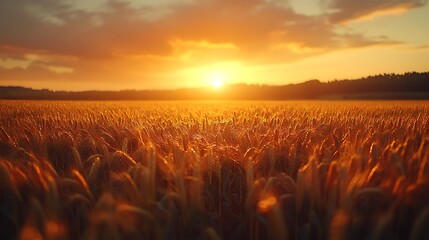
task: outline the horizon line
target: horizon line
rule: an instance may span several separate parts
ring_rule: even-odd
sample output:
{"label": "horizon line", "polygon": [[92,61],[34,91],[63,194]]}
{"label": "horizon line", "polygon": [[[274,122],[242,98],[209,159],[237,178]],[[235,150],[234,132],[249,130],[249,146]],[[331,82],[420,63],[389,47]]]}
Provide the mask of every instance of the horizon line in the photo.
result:
{"label": "horizon line", "polygon": [[[236,86],[240,85],[247,86],[270,87],[277,87],[290,86],[308,83],[309,82],[317,81],[321,83],[329,83],[339,81],[354,81],[363,80],[371,77],[386,76],[392,75],[393,76],[404,76],[407,74],[429,74],[429,70],[420,72],[416,71],[409,71],[401,73],[383,73],[372,75],[368,75],[364,77],[347,79],[341,79],[321,80],[317,78],[310,79],[295,83],[279,84],[272,84],[250,83],[241,82],[233,83],[224,83],[224,87]],[[0,85],[0,88],[21,88],[39,91],[47,90],[53,92],[89,92],[115,92],[138,91],[170,91],[185,90],[208,89],[213,88],[208,86],[188,87],[184,87],[167,89],[168,88],[136,89],[114,89],[104,90],[96,89],[74,90],[56,90],[48,88],[36,88],[24,86],[14,85]]]}

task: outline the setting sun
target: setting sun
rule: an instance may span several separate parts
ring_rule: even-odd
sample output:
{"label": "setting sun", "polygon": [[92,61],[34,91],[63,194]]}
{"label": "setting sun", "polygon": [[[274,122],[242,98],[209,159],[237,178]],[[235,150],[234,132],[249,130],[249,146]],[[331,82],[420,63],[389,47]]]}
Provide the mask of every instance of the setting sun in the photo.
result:
{"label": "setting sun", "polygon": [[221,71],[217,70],[215,71],[211,71],[207,73],[207,77],[208,83],[212,85],[212,87],[216,88],[218,89],[222,87],[227,80],[229,80],[229,76],[225,71]]}
{"label": "setting sun", "polygon": [[214,88],[221,88],[223,85],[223,81],[219,79],[217,79],[213,81],[212,84]]}

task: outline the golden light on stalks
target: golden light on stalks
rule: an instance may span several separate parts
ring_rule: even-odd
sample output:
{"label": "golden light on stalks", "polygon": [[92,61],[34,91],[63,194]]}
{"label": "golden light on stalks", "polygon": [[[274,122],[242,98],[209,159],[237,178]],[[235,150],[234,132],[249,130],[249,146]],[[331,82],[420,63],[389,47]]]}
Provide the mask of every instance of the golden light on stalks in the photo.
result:
{"label": "golden light on stalks", "polygon": [[46,224],[45,229],[46,227],[46,233],[50,240],[51,239],[63,239],[65,236],[66,231],[65,231],[64,227],[60,222],[51,220],[49,221],[47,221]]}
{"label": "golden light on stalks", "polygon": [[269,196],[259,201],[257,205],[258,205],[258,211],[262,213],[268,212],[271,209],[277,204],[277,198],[274,196]]}
{"label": "golden light on stalks", "polygon": [[31,224],[25,224],[20,233],[19,239],[24,240],[42,240],[43,238],[42,234],[35,227],[30,225]]}
{"label": "golden light on stalks", "polygon": [[[0,224],[0,235],[9,232],[11,239],[22,238],[43,239],[57,236],[62,239],[93,239],[97,238],[122,239],[228,239],[231,235],[236,239],[325,239],[329,233],[332,239],[353,239],[363,235],[375,240],[398,233],[398,239],[429,239],[420,236],[428,218],[429,198],[428,176],[429,170],[429,105],[425,102],[322,102],[272,102],[268,103],[246,102],[211,103],[191,102],[60,102],[0,101],[0,191],[5,197],[0,197],[0,218],[10,225]],[[220,65],[201,72],[207,73],[214,69],[226,71],[231,78],[233,72]],[[408,226],[391,232],[396,226]],[[211,87],[211,82],[206,82],[204,86]]]}

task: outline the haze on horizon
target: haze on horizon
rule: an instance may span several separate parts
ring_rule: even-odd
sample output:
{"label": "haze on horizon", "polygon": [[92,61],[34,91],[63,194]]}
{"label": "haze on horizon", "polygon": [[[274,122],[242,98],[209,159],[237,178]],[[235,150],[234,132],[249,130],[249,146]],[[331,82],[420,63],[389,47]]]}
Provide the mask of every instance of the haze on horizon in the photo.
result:
{"label": "haze on horizon", "polygon": [[426,27],[429,20],[429,7],[426,0],[363,0],[359,1],[343,0],[150,0],[143,1],[131,0],[2,0],[0,4],[0,86],[11,85],[58,90],[78,90],[165,89],[206,86],[214,82],[261,84],[289,84],[316,78],[322,80],[353,78],[382,73],[398,73],[429,70],[429,32]]}

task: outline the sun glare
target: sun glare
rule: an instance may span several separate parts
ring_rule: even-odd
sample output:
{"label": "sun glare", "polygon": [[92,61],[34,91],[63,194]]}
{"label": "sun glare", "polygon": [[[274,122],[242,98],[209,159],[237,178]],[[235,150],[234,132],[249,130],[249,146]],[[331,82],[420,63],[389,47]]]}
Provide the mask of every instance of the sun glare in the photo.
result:
{"label": "sun glare", "polygon": [[219,79],[215,79],[217,80],[213,80],[212,84],[214,88],[221,88],[223,85],[223,81]]}
{"label": "sun glare", "polygon": [[225,81],[227,81],[228,77],[226,73],[224,72],[218,71],[214,71],[209,73],[208,74],[208,80],[210,84],[211,84],[213,88],[219,89],[220,88],[224,85]]}
{"label": "sun glare", "polygon": [[189,79],[189,83],[194,85],[212,89],[216,90],[220,90],[223,88],[227,88],[228,85],[233,84],[238,81],[243,70],[240,62],[226,62],[224,63],[220,63],[203,66],[196,68],[185,69],[181,72],[185,78]]}

